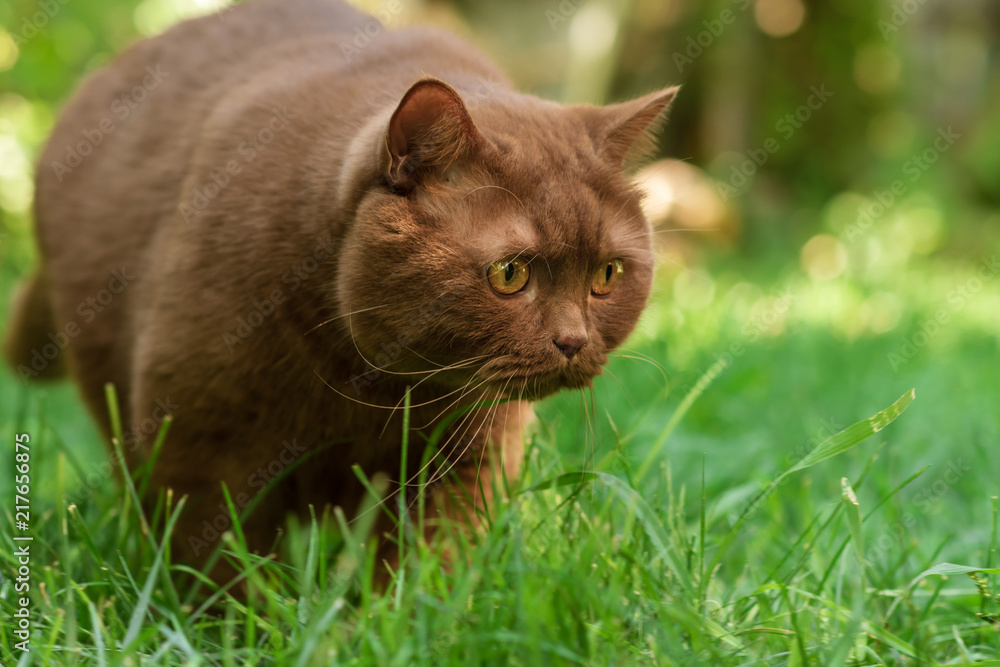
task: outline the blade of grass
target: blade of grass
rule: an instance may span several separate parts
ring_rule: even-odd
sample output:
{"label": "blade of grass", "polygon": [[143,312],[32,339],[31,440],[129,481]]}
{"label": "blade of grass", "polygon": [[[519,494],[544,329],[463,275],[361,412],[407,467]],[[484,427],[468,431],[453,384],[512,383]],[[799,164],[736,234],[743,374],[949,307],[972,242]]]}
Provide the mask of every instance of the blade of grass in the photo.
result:
{"label": "blade of grass", "polygon": [[683,399],[651,448],[644,461],[641,465],[634,479],[634,485],[638,487],[655,462],[659,460],[661,452],[670,435],[693,404],[708,386],[728,365],[728,361],[724,358],[720,358],[696,383]]}
{"label": "blade of grass", "polygon": [[[84,596],[89,614],[95,642],[95,648],[97,655],[97,663],[98,667],[103,667],[107,665],[106,656],[106,649],[104,640],[102,623],[96,608],[92,602]],[[77,588],[77,592],[83,593]]]}
{"label": "blade of grass", "polygon": [[[410,421],[411,389],[406,387],[404,399],[400,467],[399,488],[397,501],[398,509],[397,524],[398,566],[402,575],[405,552],[404,526],[406,517],[406,489],[408,477],[408,452]],[[401,590],[397,586],[397,591]]]}
{"label": "blade of grass", "polygon": [[311,598],[316,574],[319,533],[319,528],[316,517],[314,505],[310,505],[310,530],[306,561],[300,585],[299,607],[297,616],[300,623],[304,625],[308,620],[308,616],[312,606]]}
{"label": "blade of grass", "polygon": [[[884,428],[898,417],[909,405],[915,397],[915,391],[911,389],[893,404],[873,416],[856,423],[823,441],[790,468],[779,475],[747,506],[717,549],[711,565],[706,572],[713,573],[737,535],[756,508],[786,477],[794,472],[805,469],[848,450]],[[701,585],[706,588],[709,582],[707,578]]]}
{"label": "blade of grass", "polygon": [[[64,487],[66,458],[61,452],[57,459],[57,484],[60,514],[60,551],[66,587],[69,591],[73,583],[73,569],[75,551],[70,551],[69,538],[69,530],[67,518],[68,509],[65,505],[66,496]],[[69,603],[66,610],[66,643],[70,646],[77,646],[77,610],[75,604]],[[100,558],[97,562],[101,562]]]}
{"label": "blade of grass", "polygon": [[[706,576],[705,567],[706,516],[707,497],[706,492],[706,456],[703,451],[701,485],[700,520],[700,529],[698,551],[698,574],[699,582],[704,580]],[[698,599],[699,604],[698,608],[699,612],[703,612],[706,599],[703,597]],[[707,593],[707,588],[700,588],[699,592],[703,595]]]}
{"label": "blade of grass", "polygon": [[865,580],[865,562],[864,539],[862,529],[862,521],[859,502],[846,477],[841,479],[842,493],[842,501],[845,507],[849,532],[854,543],[860,574],[860,590],[862,597],[866,591]]}
{"label": "blade of grass", "polygon": [[630,510],[634,512],[660,556],[673,572],[678,581],[689,595],[695,589],[690,578],[690,574],[670,544],[670,540],[657,518],[655,513],[636,490],[626,485],[624,481],[617,477],[604,473],[593,473],[595,479],[615,492]]}
{"label": "blade of grass", "polygon": [[[928,470],[932,466],[928,465],[922,468],[913,474],[896,487],[868,511],[863,518],[862,522],[866,521],[873,515],[876,510]],[[822,591],[826,582],[831,575],[841,555],[849,542],[850,538],[844,538],[840,546],[836,551],[828,566],[815,589],[817,594]],[[805,559],[799,565],[789,576],[793,576],[797,573]]]}
{"label": "blade of grass", "polygon": [[162,421],[149,456],[139,469],[140,474],[139,481],[138,497],[143,500],[151,479],[152,474],[173,420],[172,415],[167,415]]}
{"label": "blade of grass", "polygon": [[154,585],[159,575],[164,558],[164,553],[171,536],[173,528],[177,521],[185,505],[186,497],[182,497],[168,519],[166,528],[160,548],[156,550],[156,555],[134,611],[131,617],[126,634],[120,644],[120,648],[124,651],[131,649],[133,643],[138,637],[146,612],[150,605]]}
{"label": "blade of grass", "polygon": [[908,587],[911,588],[922,579],[931,576],[936,575],[949,576],[961,574],[977,573],[1000,574],[1000,568],[991,568],[975,566],[967,566],[948,563],[940,563],[920,573],[909,583]]}

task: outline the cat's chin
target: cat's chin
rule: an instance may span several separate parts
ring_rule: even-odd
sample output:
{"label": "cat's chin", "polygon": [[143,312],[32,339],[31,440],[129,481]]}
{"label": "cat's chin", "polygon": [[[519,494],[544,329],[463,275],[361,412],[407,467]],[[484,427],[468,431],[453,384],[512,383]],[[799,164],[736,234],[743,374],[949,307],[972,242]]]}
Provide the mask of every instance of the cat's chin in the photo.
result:
{"label": "cat's chin", "polygon": [[[489,394],[516,400],[537,401],[565,389],[572,390],[586,389],[592,386],[594,377],[603,374],[603,365],[608,361],[604,354],[595,354],[585,358],[578,358],[571,360],[543,360],[513,359],[509,356],[501,357],[488,362],[474,371],[471,376],[485,377],[490,378],[480,386],[484,386]],[[475,380],[470,378],[463,383],[466,387]]]}
{"label": "cat's chin", "polygon": [[498,386],[506,397],[520,400],[537,401],[564,390],[578,390],[592,387],[594,375],[600,375],[602,371],[599,367],[594,374],[589,374],[576,369],[567,368],[551,372],[535,374],[523,377],[514,377],[499,383]]}

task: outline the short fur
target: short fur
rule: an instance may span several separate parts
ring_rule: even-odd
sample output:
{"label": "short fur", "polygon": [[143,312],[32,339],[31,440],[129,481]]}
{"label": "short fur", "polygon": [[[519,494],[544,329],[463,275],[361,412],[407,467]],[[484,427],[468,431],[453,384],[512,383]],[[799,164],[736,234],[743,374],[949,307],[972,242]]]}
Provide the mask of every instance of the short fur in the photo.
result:
{"label": "short fur", "polygon": [[[444,415],[462,406],[507,396],[521,399],[473,411],[447,434],[444,455],[472,496],[489,487],[491,455],[514,474],[520,458],[520,429],[530,414],[529,402],[565,387],[585,387],[634,327],[649,294],[652,266],[648,224],[621,167],[628,152],[668,107],[674,88],[612,107],[561,106],[513,91],[503,75],[474,48],[450,35],[432,29],[383,30],[358,50],[354,29],[376,26],[373,19],[339,2],[319,0],[254,0],[224,13],[182,23],[158,37],[141,41],[85,81],[65,109],[39,162],[35,211],[43,262],[19,300],[6,351],[23,375],[32,376],[31,356],[70,320],[81,326],[61,356],[104,432],[110,436],[103,386],[112,381],[123,399],[123,421],[137,426],[125,443],[138,463],[153,441],[148,428],[170,410],[175,419],[154,475],[155,486],[191,496],[190,509],[175,532],[183,554],[200,559],[207,553],[205,522],[219,514],[220,480],[237,496],[254,496],[265,471],[327,446],[278,486],[247,527],[253,547],[267,551],[286,511],[331,504],[351,511],[363,493],[350,467],[398,475],[402,421],[399,406],[407,385],[413,388],[410,442],[420,443]],[[523,292],[503,297],[485,279],[489,263],[511,256],[528,258],[531,277]],[[626,263],[622,283],[607,297],[591,294],[592,275],[614,257]],[[81,320],[82,304],[107,288],[117,270],[128,284],[89,320]],[[74,168],[68,155],[109,116],[116,124]],[[584,341],[571,359],[555,342]],[[131,110],[123,119],[112,114],[124,95]],[[420,448],[414,446],[410,469],[415,472]]]}

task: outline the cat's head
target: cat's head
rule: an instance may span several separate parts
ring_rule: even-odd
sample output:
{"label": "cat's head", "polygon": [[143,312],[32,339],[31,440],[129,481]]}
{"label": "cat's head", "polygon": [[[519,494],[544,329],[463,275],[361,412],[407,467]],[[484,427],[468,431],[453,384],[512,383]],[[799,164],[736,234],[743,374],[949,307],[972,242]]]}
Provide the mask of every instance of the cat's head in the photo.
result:
{"label": "cat's head", "polygon": [[653,264],[648,223],[640,208],[640,196],[623,173],[624,162],[664,113],[677,89],[673,88],[609,107],[562,106],[505,90],[468,106],[459,92],[441,81],[427,78],[411,86],[384,127],[340,262],[337,294],[342,321],[364,359],[382,370],[382,378],[395,377],[416,385],[423,375],[391,375],[451,367],[426,380],[442,386],[468,386],[472,398],[481,390],[538,399],[563,387],[586,387],[607,361],[607,354],[622,343],[635,327],[650,292]]}

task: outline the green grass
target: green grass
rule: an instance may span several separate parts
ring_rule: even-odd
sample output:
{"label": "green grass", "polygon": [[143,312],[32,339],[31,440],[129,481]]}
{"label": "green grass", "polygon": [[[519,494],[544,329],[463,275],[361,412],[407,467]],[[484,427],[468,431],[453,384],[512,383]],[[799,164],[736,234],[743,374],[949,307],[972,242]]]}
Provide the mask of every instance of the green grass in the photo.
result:
{"label": "green grass", "polygon": [[[4,664],[176,664],[241,665],[413,664],[1000,665],[997,585],[998,399],[996,334],[990,328],[991,297],[985,290],[907,364],[893,373],[886,359],[970,266],[934,264],[891,279],[914,284],[899,325],[888,334],[844,333],[845,318],[862,316],[865,299],[887,286],[845,279],[816,285],[791,269],[782,281],[798,298],[781,322],[751,344],[743,329],[757,311],[740,296],[752,267],[717,277],[719,296],[706,309],[673,313],[665,275],[643,327],[589,395],[566,392],[539,405],[540,422],[527,450],[524,477],[511,481],[510,500],[492,508],[482,537],[471,541],[454,532],[425,544],[411,528],[400,547],[405,565],[384,591],[374,584],[376,567],[368,529],[373,512],[356,522],[339,514],[304,516],[291,521],[282,540],[283,562],[273,562],[245,552],[237,525],[223,540],[227,557],[246,571],[247,599],[232,598],[172,561],[162,535],[181,503],[176,497],[143,528],[135,506],[144,483],[121,484],[99,467],[108,455],[69,386],[25,387],[6,371],[0,375],[3,513],[0,657]],[[15,609],[11,467],[14,433],[32,435],[32,655],[23,657],[7,620]],[[901,397],[906,411],[893,424],[862,422]],[[89,497],[70,508],[64,499],[89,473],[95,482]],[[746,350],[719,363],[715,358],[741,339]],[[822,297],[839,305],[813,309]],[[713,382],[697,382],[711,369]]]}
{"label": "green grass", "polygon": [[[686,84],[663,140],[663,151],[727,181],[732,161],[774,137],[774,122],[796,107],[813,84],[828,84],[837,95],[761,169],[727,214],[741,223],[718,234],[661,235],[707,281],[660,266],[659,283],[642,325],[592,394],[566,393],[539,404],[540,426],[528,448],[523,480],[514,480],[509,503],[494,507],[484,535],[472,544],[455,535],[424,545],[412,529],[400,546],[405,567],[385,591],[372,584],[375,568],[365,521],[350,516],[300,516],[287,527],[280,564],[245,553],[236,530],[220,542],[245,571],[251,594],[244,603],[198,585],[199,575],[176,564],[162,546],[170,512],[149,516],[145,531],[134,500],[145,491],[141,472],[132,488],[115,477],[106,446],[68,383],[29,387],[0,367],[0,665],[1000,665],[997,496],[1000,495],[1000,293],[995,270],[969,297],[953,298],[997,250],[999,105],[991,104],[988,31],[971,31],[940,2],[885,40],[877,24],[899,3],[810,3],[803,29],[779,40],[753,38],[756,12],[745,12],[707,50],[708,54],[682,73],[670,53],[703,31],[727,3],[676,3],[679,20],[652,19],[658,3],[618,3],[629,10],[620,53],[607,56],[613,74],[600,86],[609,101],[678,81]],[[203,3],[174,0],[59,2],[58,14],[24,45],[11,69],[0,71],[0,312],[6,313],[10,285],[38,261],[31,239],[32,165],[61,105],[80,78],[141,35],[156,32]],[[552,40],[572,36],[570,22],[549,25],[556,1],[512,11],[509,2],[464,3],[482,13],[467,32],[492,49],[523,88],[601,97],[593,64],[564,70]],[[12,614],[17,607],[14,525],[14,434],[30,432],[32,654],[15,651]],[[859,209],[904,173],[905,162],[927,147],[941,116],[942,90],[950,103],[947,119],[964,137],[855,243],[845,242]],[[915,389],[914,402],[889,426],[828,460],[790,472],[809,451]],[[798,253],[818,233],[842,239],[845,272],[831,281],[810,280]],[[18,34],[43,3],[0,3],[0,24]],[[944,309],[947,319],[902,365],[893,359]],[[9,40],[0,32],[0,67],[11,66]],[[734,69],[726,52],[761,65]]]}

